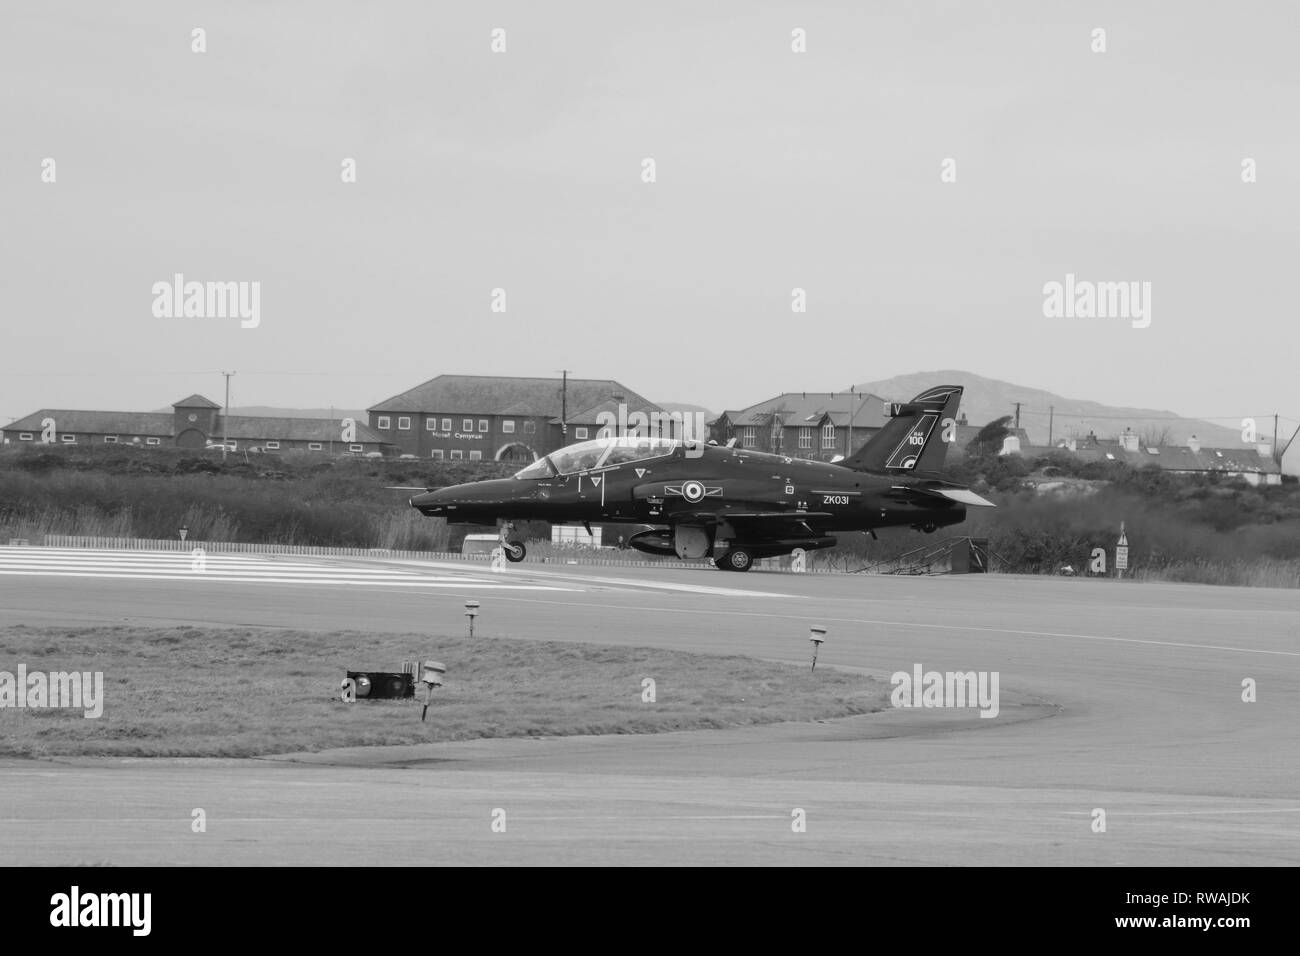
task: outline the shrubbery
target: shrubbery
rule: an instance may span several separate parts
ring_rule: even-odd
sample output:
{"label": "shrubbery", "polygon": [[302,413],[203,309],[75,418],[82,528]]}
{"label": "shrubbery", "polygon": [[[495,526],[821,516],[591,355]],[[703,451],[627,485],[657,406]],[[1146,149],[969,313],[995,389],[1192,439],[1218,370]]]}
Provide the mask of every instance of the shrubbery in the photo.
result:
{"label": "shrubbery", "polygon": [[[406,505],[412,491],[389,490],[389,486],[433,487],[511,474],[514,464],[353,458],[323,459],[317,455],[252,455],[185,452],[177,449],[47,448],[36,446],[0,450],[0,540],[54,533],[172,539],[184,525],[191,539],[418,550],[455,550],[466,530],[423,517]],[[884,531],[877,542],[861,534],[841,534],[841,546],[814,559],[850,569],[891,561],[908,551],[934,549],[952,535],[988,537],[996,570],[1053,574],[1066,564],[1082,572],[1094,548],[1104,548],[1111,563],[1121,520],[1126,523],[1133,576],[1240,583],[1295,584],[1300,572],[1300,485],[1252,487],[1240,480],[1172,475],[1155,467],[1135,469],[1122,462],[1082,462],[1062,451],[1031,460],[973,449],[947,473],[998,503],[996,509],[969,508],[966,522],[929,536],[907,531]],[[1025,485],[1029,476],[1094,483],[1084,494],[1037,494]],[[535,521],[517,529],[524,539],[549,539],[548,525]],[[632,531],[609,529],[606,544]]]}
{"label": "shrubbery", "polygon": [[450,541],[446,522],[421,516],[405,504],[413,491],[388,490],[391,485],[434,487],[511,473],[518,465],[358,458],[322,459],[319,455],[229,455],[224,464],[218,452],[194,453],[176,449],[135,449],[124,451],[111,446],[45,449],[38,447],[9,448],[0,453],[0,538],[66,534],[174,539],[180,527],[187,527],[189,540],[258,542],[302,545],[446,551]]}

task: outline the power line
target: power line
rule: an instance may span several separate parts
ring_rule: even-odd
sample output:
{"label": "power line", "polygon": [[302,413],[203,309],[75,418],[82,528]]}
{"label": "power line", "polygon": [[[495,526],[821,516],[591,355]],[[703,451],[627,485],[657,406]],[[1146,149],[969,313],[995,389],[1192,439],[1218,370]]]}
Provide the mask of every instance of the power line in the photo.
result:
{"label": "power line", "polygon": [[[1060,418],[1119,420],[1164,421],[1180,421],[1189,420],[1211,422],[1229,422],[1239,423],[1242,418],[1269,419],[1273,418],[1275,413],[1247,415],[1223,415],[1219,416],[1197,415],[1183,415],[1163,416],[1139,414],[1116,415],[1097,413],[1068,413],[1050,410],[1042,411],[1022,409],[1021,414],[1049,418],[1053,415]],[[1281,420],[1300,424],[1300,419],[1282,415]]]}

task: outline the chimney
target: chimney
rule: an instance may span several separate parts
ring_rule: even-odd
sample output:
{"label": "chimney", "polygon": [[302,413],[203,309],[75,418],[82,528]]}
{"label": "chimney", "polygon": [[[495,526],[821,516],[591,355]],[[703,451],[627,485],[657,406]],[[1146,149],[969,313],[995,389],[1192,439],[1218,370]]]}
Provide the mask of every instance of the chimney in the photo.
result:
{"label": "chimney", "polygon": [[1201,446],[1200,440],[1193,434],[1188,438],[1187,445],[1188,449],[1193,453],[1199,453]]}
{"label": "chimney", "polygon": [[1126,427],[1125,433],[1120,436],[1120,445],[1126,451],[1135,453],[1139,451],[1139,439],[1137,435],[1132,432],[1131,427]]}
{"label": "chimney", "polygon": [[1273,447],[1271,442],[1260,442],[1256,444],[1256,450],[1261,459],[1271,459],[1273,452]]}

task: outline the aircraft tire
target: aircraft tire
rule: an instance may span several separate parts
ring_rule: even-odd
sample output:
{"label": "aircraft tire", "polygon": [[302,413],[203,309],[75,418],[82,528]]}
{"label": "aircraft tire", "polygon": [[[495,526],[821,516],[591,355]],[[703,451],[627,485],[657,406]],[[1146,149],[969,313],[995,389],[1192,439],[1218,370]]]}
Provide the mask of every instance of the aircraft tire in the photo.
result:
{"label": "aircraft tire", "polygon": [[513,563],[517,563],[523,561],[526,555],[526,546],[520,541],[507,542],[504,548],[504,553],[507,560]]}
{"label": "aircraft tire", "polygon": [[741,572],[748,571],[752,566],[753,562],[753,558],[751,553],[744,549],[731,549],[723,558],[727,570]]}

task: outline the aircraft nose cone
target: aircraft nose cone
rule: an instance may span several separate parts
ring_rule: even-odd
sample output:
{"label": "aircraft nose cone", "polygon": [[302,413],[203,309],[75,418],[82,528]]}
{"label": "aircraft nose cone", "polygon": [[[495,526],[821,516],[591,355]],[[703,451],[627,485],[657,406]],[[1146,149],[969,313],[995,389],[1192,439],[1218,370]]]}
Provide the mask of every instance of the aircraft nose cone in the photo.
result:
{"label": "aircraft nose cone", "polygon": [[410,498],[409,503],[412,507],[427,515],[435,515],[443,512],[445,503],[444,489],[434,491],[428,491]]}
{"label": "aircraft nose cone", "polygon": [[467,483],[429,491],[410,499],[410,505],[427,516],[468,517],[491,513],[514,501],[516,490],[512,481],[507,479]]}

